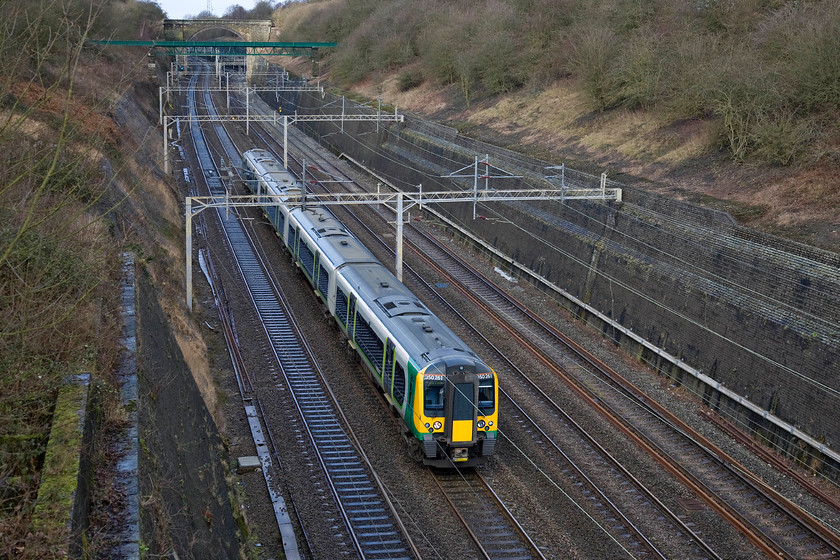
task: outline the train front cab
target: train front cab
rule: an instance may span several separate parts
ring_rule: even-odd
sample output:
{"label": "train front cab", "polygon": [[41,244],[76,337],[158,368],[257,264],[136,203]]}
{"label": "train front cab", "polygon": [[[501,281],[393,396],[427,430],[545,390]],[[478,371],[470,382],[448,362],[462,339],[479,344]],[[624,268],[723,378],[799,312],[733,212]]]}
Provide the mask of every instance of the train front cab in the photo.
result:
{"label": "train front cab", "polygon": [[498,385],[495,373],[480,361],[453,359],[435,362],[417,374],[414,399],[415,421],[415,431],[423,443],[423,462],[427,465],[447,468],[482,464],[486,457],[493,454],[496,442],[498,415]]}

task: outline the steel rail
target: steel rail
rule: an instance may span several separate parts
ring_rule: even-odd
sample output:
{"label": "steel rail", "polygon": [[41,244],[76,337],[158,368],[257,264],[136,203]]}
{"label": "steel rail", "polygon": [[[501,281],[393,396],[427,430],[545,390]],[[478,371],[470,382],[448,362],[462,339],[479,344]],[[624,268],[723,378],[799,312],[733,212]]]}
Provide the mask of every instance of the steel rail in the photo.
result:
{"label": "steel rail", "polygon": [[[276,521],[283,545],[285,556],[290,559],[299,559],[297,540],[283,497],[278,491],[273,477],[274,465],[271,454],[267,453],[260,445],[263,434],[270,433],[263,414],[258,395],[254,393],[252,379],[248,373],[241,355],[232,319],[227,314],[227,308],[224,304],[224,291],[217,279],[214,264],[207,253],[203,259],[206,265],[206,274],[217,305],[217,309],[239,389],[248,419],[249,425],[262,467],[263,476],[270,498]],[[200,165],[213,164],[212,159],[208,157],[208,147],[204,140],[203,133],[199,130],[196,135],[194,145],[196,155]],[[292,501],[299,528],[309,546],[308,538],[303,522],[295,505]],[[189,99],[191,110],[194,110],[194,97],[191,93]],[[212,190],[217,185],[205,181],[205,186]],[[280,465],[275,446],[273,447],[275,461]],[[201,222],[206,230],[206,221],[203,217]],[[192,86],[197,82],[197,78],[191,81]],[[248,400],[257,406],[247,405]]]}
{"label": "steel rail", "polygon": [[[629,421],[616,419],[611,407],[606,409],[603,398],[591,396],[591,389],[558,368],[556,362],[529,338],[519,334],[511,321],[510,331],[524,347],[531,348],[541,361],[568,379],[572,387],[626,434],[652,452],[653,457],[681,480],[690,485],[711,507],[741,530],[761,550],[769,555],[790,558],[807,558],[800,552],[792,554],[768,534],[766,529],[762,529],[722,498],[714,494],[711,488],[682,465],[675,461],[667,466],[669,454]],[[649,397],[641,397],[637,389],[612,372],[611,368],[573,341],[528,311],[533,319],[549,330],[583,360],[593,365],[601,374],[609,376],[618,385],[646,408],[655,409],[657,415],[665,425],[675,425],[679,435],[694,434],[695,445],[715,461],[719,463],[733,475],[763,494],[792,520],[803,527],[807,527],[810,534],[825,545],[830,554],[838,554],[840,538],[762,482],[756,477],[742,467],[732,468],[737,462]],[[495,317],[500,325],[508,323],[495,308],[487,304],[487,297],[473,297],[472,301]],[[431,259],[426,256],[428,249],[414,248],[431,265],[442,270],[439,259]],[[513,301],[473,268],[472,273],[483,279],[489,288],[500,293],[501,297]],[[471,267],[450,254],[463,268]],[[472,291],[462,287],[465,295]],[[434,244],[443,247],[440,243],[433,239]],[[808,549],[802,545],[800,551]]]}
{"label": "steel rail", "polygon": [[[403,524],[381,481],[363,451],[302,334],[297,326],[279,287],[271,278],[266,266],[247,232],[236,220],[222,220],[223,228],[248,293],[261,320],[275,358],[280,367],[313,446],[357,553],[363,558],[419,558],[421,557]],[[354,466],[359,460],[355,458],[356,452],[361,456],[379,491],[379,496],[373,495],[364,471]],[[376,499],[384,500],[393,519],[375,513],[383,510],[377,504]],[[390,521],[395,521],[400,528],[402,539],[394,539],[398,534],[390,528]],[[343,428],[335,428],[340,424],[331,414],[337,411],[343,422]],[[349,446],[341,444],[348,433],[353,444]],[[334,409],[330,410],[322,404],[330,400]],[[398,540],[406,542],[410,550],[404,549]],[[330,399],[319,393],[325,387]],[[310,372],[319,378],[314,383]]]}
{"label": "steel rail", "polygon": [[[551,400],[547,395],[510,361],[487,339],[471,326],[467,320],[447,302],[440,297],[420,275],[408,267],[413,276],[421,283],[451,311],[455,314],[472,330],[481,338],[482,342],[508,362],[510,368],[517,372],[542,394],[543,398],[553,406],[562,414],[589,440],[597,447],[601,449],[608,458],[622,470],[628,474],[628,478],[642,490],[660,510],[688,535],[688,537],[713,558],[720,558],[711,547],[697,535],[675,514],[657,499],[654,494],[636,479],[615,459],[610,455],[581,427],[574,422],[562,408]],[[579,471],[596,492],[603,496],[613,509],[614,513],[624,520],[628,532],[637,534],[641,542],[645,543],[655,557],[665,558],[640,530],[622,513],[618,507],[604,495],[602,490],[592,481],[588,479],[571,459],[566,457],[573,469]],[[355,214],[349,213],[350,217],[371,234],[386,251],[392,252],[391,248],[363,222]],[[546,440],[559,451],[558,446],[543,432]],[[518,404],[508,395],[509,399],[521,410]],[[295,162],[301,166],[300,161]]]}
{"label": "steel rail", "polygon": [[[807,516],[806,515],[806,517],[807,517]],[[830,533],[830,532],[829,531],[829,533]],[[831,536],[830,535],[830,537],[831,537]]]}
{"label": "steel rail", "polygon": [[[753,541],[756,546],[767,554],[786,554],[772,539],[741,515],[728,509],[728,504],[722,501],[727,506],[723,509],[717,508],[717,502],[710,504],[721,515],[738,528]],[[707,487],[697,479],[693,479],[686,478],[680,469],[674,469],[669,465],[669,472],[681,479],[686,484],[695,489],[696,493],[701,496],[707,493],[702,490]],[[662,462],[661,451],[657,450],[657,447],[644,442],[639,438],[635,436],[632,438],[637,441],[644,449],[648,449],[658,461]],[[441,268],[439,262],[427,257],[421,248],[416,248],[417,252],[431,265],[446,273]],[[491,316],[495,316],[496,312],[488,307],[484,299],[476,298],[472,298],[475,303],[486,310]],[[512,335],[516,336],[523,345],[529,346],[531,343],[518,335],[511,328],[510,330]],[[589,399],[593,406],[597,405],[609,417],[606,410],[598,403],[597,399]],[[551,365],[553,362],[546,362],[546,365]],[[534,347],[537,352],[541,352],[538,348]],[[820,524],[819,528],[826,530]],[[623,432],[627,428],[621,428]],[[702,546],[707,546],[704,542]],[[485,279],[486,283],[490,281]],[[751,538],[757,536],[758,534],[758,538]],[[794,515],[794,519],[798,518]]]}
{"label": "steel rail", "polygon": [[[466,471],[457,470],[453,473],[435,473],[433,479],[446,500],[466,529],[486,560],[524,560],[528,558],[537,558],[545,560],[545,556],[483,477],[476,470]],[[478,488],[472,483],[478,483]]]}

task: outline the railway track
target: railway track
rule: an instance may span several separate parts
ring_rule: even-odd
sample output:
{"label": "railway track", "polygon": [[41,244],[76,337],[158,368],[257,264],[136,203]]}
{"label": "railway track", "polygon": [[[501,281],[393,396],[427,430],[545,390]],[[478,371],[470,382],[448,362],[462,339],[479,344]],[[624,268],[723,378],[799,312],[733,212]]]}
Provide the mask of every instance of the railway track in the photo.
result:
{"label": "railway track", "polygon": [[464,287],[472,301],[503,322],[522,343],[531,348],[590,400],[593,406],[604,407],[610,418],[619,418],[621,428],[641,444],[651,449],[653,456],[697,493],[699,497],[746,534],[755,545],[769,555],[793,559],[835,558],[840,552],[840,537],[747,472],[713,444],[651,399],[628,384],[614,371],[499,289],[490,281],[447,250],[440,242],[428,235],[411,237],[411,242],[427,263],[444,272]]}
{"label": "railway track", "polygon": [[[712,445],[668,412],[651,404],[652,400],[630,387],[614,372],[572,343],[529,311],[499,290],[488,280],[462,264],[458,258],[443,249],[441,244],[428,236],[418,244],[412,236],[418,254],[425,255],[425,260],[475,294],[472,298],[475,303],[500,318],[522,338],[541,355],[567,370],[579,371],[581,358],[592,366],[598,375],[576,376],[574,384],[585,389],[594,405],[609,393],[610,416],[622,418],[623,429],[634,432],[636,440],[658,457],[667,456],[668,469],[743,533],[761,550],[769,555],[788,558],[834,558],[840,550],[837,535],[739,467],[737,463]],[[558,354],[557,347],[568,349]]]}
{"label": "railway track", "polygon": [[[814,525],[807,514],[803,515],[781,497],[772,495],[772,491],[742,475],[734,461],[717,451],[707,453],[713,446],[696,436],[686,437],[690,429],[651,405],[652,400],[624,386],[620,379],[607,377],[601,372],[574,378],[573,384],[595,402],[607,400],[612,408],[609,414],[621,419],[620,424],[633,433],[638,442],[656,455],[670,457],[668,468],[712,507],[751,537],[756,545],[769,556],[791,558],[834,558],[838,552],[837,536],[818,523]],[[558,344],[557,333],[552,333],[544,325],[537,327],[521,325],[539,325],[541,320],[520,306],[506,301],[502,295],[488,288],[484,280],[476,280],[474,271],[459,275],[457,282],[480,295],[477,299],[491,304],[485,306],[504,310],[498,316],[503,323],[516,326],[514,330],[546,360],[578,371],[580,357],[577,351],[551,352]],[[429,260],[444,261],[441,252],[431,252],[427,245],[419,250],[437,255]],[[619,406],[632,395],[634,404]],[[673,463],[682,463],[690,468],[675,467]],[[612,399],[604,399],[604,394],[612,395]],[[600,371],[600,365],[594,369]]]}
{"label": "railway track", "polygon": [[[479,475],[473,471],[461,471],[456,475],[448,474],[444,471],[433,471],[433,478],[441,491],[452,507],[457,517],[464,526],[478,549],[488,559],[496,560],[529,559],[545,559],[545,557],[523,528]],[[470,491],[471,500],[464,500],[465,493],[459,497],[451,481],[453,477],[463,480],[473,480],[473,485]],[[474,517],[480,512],[482,517]]]}
{"label": "railway track", "polygon": [[[682,554],[691,558],[720,558],[715,552],[671,510],[664,506],[650,490],[646,488],[617,460],[602,447],[560,407],[534,386],[546,406],[555,410],[563,417],[565,424],[573,429],[588,449],[596,449],[602,458],[600,475],[612,478],[612,484],[624,487],[625,498],[629,497],[638,517],[666,520],[671,528],[671,537],[682,541]],[[607,496],[605,491],[567,454],[558,445],[555,438],[547,435],[540,427],[537,421],[529,417],[509,394],[500,390],[518,412],[518,417],[523,418],[540,434],[541,443],[553,448],[553,459],[566,465],[566,472],[571,485],[585,488],[582,495],[593,499],[591,506],[605,523],[609,524],[612,534],[619,546],[624,548],[630,557],[641,558],[665,558],[665,556],[623,512],[621,507]],[[483,345],[499,357],[492,362],[498,364],[506,362],[506,368],[517,371],[521,377],[526,376],[482,335]],[[380,243],[386,250],[390,250],[384,240],[376,234],[353,213],[347,212],[344,219],[355,221]],[[430,284],[408,267],[410,273],[423,285],[431,297],[441,299]],[[327,167],[326,161],[312,161],[322,167]],[[592,457],[586,457],[586,461],[592,469]],[[446,301],[442,300],[453,312],[458,314]],[[627,484],[633,489],[628,493]],[[467,320],[461,317],[464,323],[468,324]]]}
{"label": "railway track", "polygon": [[531,558],[545,558],[535,543],[529,538],[516,519],[478,471],[473,470],[435,473],[434,481],[462,522],[468,529],[474,540],[478,544],[483,557],[488,560],[519,560]]}
{"label": "railway track", "polygon": [[[379,480],[352,433],[319,369],[284,302],[279,288],[271,282],[265,267],[240,222],[219,212],[219,223],[264,330],[277,367],[282,373],[303,423],[326,485],[335,501],[335,517],[342,520],[343,529],[333,530],[331,552],[339,556],[366,558],[408,559],[420,557]],[[223,187],[202,131],[196,126],[192,135],[197,157],[211,194],[222,194]],[[227,154],[235,150],[230,139],[224,137],[222,127],[215,127]],[[259,399],[261,389],[254,389],[245,400]],[[271,438],[271,426],[260,413],[265,426],[265,436]],[[190,107],[193,112],[196,106],[190,98]],[[325,516],[333,515],[328,511],[323,511]],[[205,104],[212,111],[212,103]],[[245,391],[249,388],[240,382]]]}

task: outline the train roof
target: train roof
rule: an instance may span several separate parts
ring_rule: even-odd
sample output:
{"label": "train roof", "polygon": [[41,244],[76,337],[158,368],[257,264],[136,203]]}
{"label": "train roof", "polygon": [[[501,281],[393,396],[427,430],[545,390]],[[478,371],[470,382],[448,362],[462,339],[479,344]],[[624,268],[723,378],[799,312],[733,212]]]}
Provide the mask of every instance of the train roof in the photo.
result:
{"label": "train roof", "polygon": [[[456,334],[437,317],[406,287],[324,206],[297,206],[290,209],[298,223],[316,242],[322,254],[358,294],[420,368],[442,359],[448,362],[482,362]],[[284,194],[292,195],[295,188],[300,193],[300,186],[275,158],[266,150],[254,149],[243,153],[260,176],[271,177]]]}
{"label": "train roof", "polygon": [[429,363],[442,358],[452,359],[459,358],[471,361],[480,360],[464,343],[459,337],[436,316],[380,262],[361,264],[350,264],[342,269],[342,275],[359,294],[378,318],[398,340],[414,361],[422,368]]}
{"label": "train roof", "polygon": [[400,344],[420,367],[441,358],[474,360],[478,357],[437,317],[406,287],[326,208],[319,206],[292,209],[299,224],[315,239],[323,255],[340,273],[372,310],[375,315],[398,340]]}
{"label": "train roof", "polygon": [[277,191],[275,194],[284,194],[290,196],[295,196],[299,194],[301,190],[301,186],[295,179],[271,153],[265,150],[259,149],[253,149],[243,153],[243,157],[247,158],[253,166],[257,174],[266,179],[270,186]]}
{"label": "train roof", "polygon": [[349,263],[378,263],[377,259],[356,237],[352,235],[336,217],[324,207],[317,206],[297,207],[290,211],[298,222],[316,241],[324,257],[337,269]]}

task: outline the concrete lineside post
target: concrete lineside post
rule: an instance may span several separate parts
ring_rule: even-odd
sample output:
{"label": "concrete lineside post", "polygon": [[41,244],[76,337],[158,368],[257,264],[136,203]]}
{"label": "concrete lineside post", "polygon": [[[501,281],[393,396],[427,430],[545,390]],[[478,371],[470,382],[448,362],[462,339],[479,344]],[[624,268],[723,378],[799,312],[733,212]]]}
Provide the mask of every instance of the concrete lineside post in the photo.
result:
{"label": "concrete lineside post", "polygon": [[[163,126],[163,87],[159,87],[159,124]],[[167,98],[169,89],[167,87]]]}
{"label": "concrete lineside post", "polygon": [[565,162],[561,163],[561,193],[565,193],[566,188],[565,179]]}
{"label": "concrete lineside post", "polygon": [[249,95],[250,89],[246,84],[246,136],[250,134],[250,112]]}
{"label": "concrete lineside post", "polygon": [[396,251],[395,274],[398,280],[402,283],[403,279],[402,269],[403,255],[403,193],[399,192],[397,195],[396,220]]}
{"label": "concrete lineside post", "polygon": [[478,165],[479,163],[478,156],[476,153],[475,157],[474,170],[474,183],[473,194],[474,198],[473,213],[473,220],[477,219],[476,218],[477,194],[478,186]]}
{"label": "concrete lineside post", "polygon": [[229,114],[230,110],[230,72],[226,73],[226,106]]}
{"label": "concrete lineside post", "polygon": [[283,119],[283,164],[285,169],[288,169],[288,116],[284,114]]}
{"label": "concrete lineside post", "polygon": [[163,117],[163,139],[164,161],[164,172],[167,176],[169,173],[169,166],[168,143],[168,125],[169,117]]}
{"label": "concrete lineside post", "polygon": [[191,313],[193,310],[192,267],[192,239],[191,235],[192,225],[192,197],[187,197],[185,202],[186,230],[185,240],[186,270],[186,293],[187,307]]}

